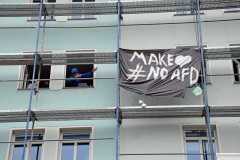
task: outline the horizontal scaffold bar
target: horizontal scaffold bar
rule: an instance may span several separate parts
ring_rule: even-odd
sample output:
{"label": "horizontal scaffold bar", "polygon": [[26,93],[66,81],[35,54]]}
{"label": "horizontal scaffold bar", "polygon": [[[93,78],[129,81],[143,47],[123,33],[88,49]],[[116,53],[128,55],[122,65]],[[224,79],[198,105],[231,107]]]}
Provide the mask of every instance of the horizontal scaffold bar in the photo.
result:
{"label": "horizontal scaffold bar", "polygon": [[[121,107],[119,117],[122,119],[129,119],[162,118],[199,118],[204,117],[205,113],[205,106],[192,106],[169,106],[165,107],[151,106],[145,108],[139,107]],[[77,120],[81,120],[114,119],[116,118],[116,111],[115,113],[116,108],[101,108],[99,109],[71,109],[49,110],[31,110],[31,114],[33,118],[32,121],[56,121]],[[210,113],[211,117],[240,117],[240,106],[215,106],[210,108]],[[13,111],[15,110],[7,111],[0,111],[0,123],[7,122],[25,122],[27,118],[27,110],[19,110]]]}
{"label": "horizontal scaffold bar", "polygon": [[[117,10],[117,2],[109,1],[111,2],[89,2],[85,3],[81,2],[67,3],[44,3],[42,8],[43,8],[42,16],[46,15],[49,16],[63,16],[86,15],[106,15],[113,14],[117,15],[118,11]],[[196,4],[190,0],[153,0],[149,1],[125,1],[121,2],[121,14],[129,14],[150,13],[171,12],[184,11],[188,11],[197,10]],[[36,3],[0,3],[0,17],[29,17],[38,16],[39,12],[40,4]],[[200,10],[224,9],[225,8],[235,8],[240,7],[240,0],[200,0]]]}

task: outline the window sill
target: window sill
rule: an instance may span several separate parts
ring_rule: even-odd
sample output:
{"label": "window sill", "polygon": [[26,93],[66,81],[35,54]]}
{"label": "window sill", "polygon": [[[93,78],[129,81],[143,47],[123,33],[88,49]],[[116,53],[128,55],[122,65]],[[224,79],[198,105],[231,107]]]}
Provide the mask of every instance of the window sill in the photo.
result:
{"label": "window sill", "polygon": [[[192,16],[197,14],[174,14],[174,16]],[[200,13],[200,15],[204,15],[204,13]]]}
{"label": "window sill", "polygon": [[[17,91],[30,91],[32,89],[17,89]],[[39,90],[49,90],[49,88],[39,88]]]}
{"label": "window sill", "polygon": [[[28,18],[27,22],[38,22],[38,20],[29,20]],[[46,21],[56,21],[56,19],[51,19],[53,20],[45,20]],[[45,21],[43,20],[41,20],[41,21]]]}
{"label": "window sill", "polygon": [[240,12],[240,10],[237,10],[233,11],[224,11],[224,13],[236,13]]}
{"label": "window sill", "polygon": [[97,20],[97,18],[69,18],[66,20],[70,21],[83,20]]}
{"label": "window sill", "polygon": [[96,88],[93,86],[89,86],[87,87],[63,87],[63,89],[76,89],[85,88],[83,89],[90,88]]}

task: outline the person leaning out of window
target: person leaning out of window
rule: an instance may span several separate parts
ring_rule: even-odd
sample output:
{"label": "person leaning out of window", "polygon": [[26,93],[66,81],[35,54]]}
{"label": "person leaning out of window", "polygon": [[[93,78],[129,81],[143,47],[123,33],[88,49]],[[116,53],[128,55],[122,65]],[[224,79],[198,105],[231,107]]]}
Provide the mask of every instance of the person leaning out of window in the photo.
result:
{"label": "person leaning out of window", "polygon": [[79,83],[84,83],[82,79],[75,80],[71,79],[72,78],[88,78],[92,77],[94,72],[97,71],[97,68],[93,68],[92,71],[82,74],[80,74],[77,68],[73,68],[71,71],[72,75],[71,74],[70,79],[67,80],[67,81],[71,86],[76,87],[77,87]]}

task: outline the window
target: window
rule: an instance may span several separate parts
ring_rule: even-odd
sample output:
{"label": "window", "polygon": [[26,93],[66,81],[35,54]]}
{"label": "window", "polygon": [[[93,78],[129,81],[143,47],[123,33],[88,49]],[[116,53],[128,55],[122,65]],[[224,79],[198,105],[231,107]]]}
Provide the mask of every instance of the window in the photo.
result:
{"label": "window", "polygon": [[[66,68],[66,77],[69,78],[72,76],[72,69],[76,67],[79,72],[79,74],[86,74],[86,73],[88,74],[94,67],[94,65],[92,64],[88,64],[84,65],[67,65]],[[93,80],[94,79],[88,79],[84,80],[80,79],[82,80],[78,80],[78,82],[77,86],[71,82],[70,81],[66,81],[65,83],[65,87],[90,87],[94,85]],[[93,78],[93,74],[91,74],[90,73],[89,78]],[[75,81],[77,82],[77,80],[72,80]]]}
{"label": "window", "polygon": [[[12,137],[12,141],[16,142],[18,143],[15,143],[11,144],[9,157],[8,160],[19,160],[19,156],[20,158],[22,156],[24,140],[25,131],[23,130],[19,131],[13,131]],[[26,150],[25,157],[29,156],[29,160],[41,160],[42,147],[43,143],[44,142],[33,142],[29,143],[30,147],[29,145],[30,150]],[[43,140],[44,132],[44,130],[34,130],[33,139],[31,140]],[[29,141],[31,136],[31,131],[30,129],[27,138],[28,142]]]}
{"label": "window", "polygon": [[[32,65],[25,65],[27,66],[22,66],[22,71],[21,75],[23,81],[24,80],[26,81],[20,82],[19,87],[19,89],[31,89],[31,83],[33,72],[33,70],[34,66]],[[41,68],[40,79],[50,79],[51,66],[42,66]],[[44,81],[37,82],[34,84],[36,85],[36,83],[39,83],[39,88],[49,88],[49,80]],[[39,66],[36,66],[35,79],[38,79],[38,76]],[[35,87],[37,86],[35,86],[33,86]]]}
{"label": "window", "polygon": [[[199,128],[193,127],[185,127],[184,130],[184,137],[186,153],[208,153],[210,152],[208,148],[207,137],[207,133],[205,129],[204,128],[206,127],[197,127]],[[210,160],[210,155],[187,155],[186,158],[186,160]],[[214,152],[216,152],[216,136],[215,129],[211,131],[212,133],[212,138],[213,142]]]}
{"label": "window", "polygon": [[[77,69],[79,74],[87,74],[87,76],[81,78],[94,78],[94,73],[90,71],[92,71],[94,67],[94,65],[92,64],[80,64],[78,65],[67,65],[66,68],[66,75],[65,73],[66,78],[71,78],[69,77],[73,76],[72,71],[73,68],[75,68]],[[83,79],[79,80],[71,80],[73,81],[66,80],[65,83],[65,87],[90,87],[94,86],[94,80],[92,79],[88,79],[84,80]],[[94,52],[96,51],[94,50],[69,50],[65,52],[68,53],[88,53],[89,51],[89,56],[95,56],[91,53]],[[95,60],[91,61],[94,62],[94,61]]]}
{"label": "window", "polygon": [[[207,84],[211,84],[211,77],[209,76],[206,75],[210,75],[211,74],[210,69],[210,61],[206,61],[205,59],[205,67],[206,81]],[[202,79],[202,78],[204,78],[200,76],[198,80],[198,84],[202,85],[203,84]],[[203,74],[201,75],[203,76]]]}
{"label": "window", "polygon": [[90,140],[89,140],[91,136],[91,128],[79,129],[75,128],[77,129],[61,129],[60,132],[60,139],[64,140],[65,141],[61,141],[60,145],[59,160],[90,160]]}
{"label": "window", "polygon": [[[30,89],[31,87],[31,83],[33,72],[34,65],[24,65],[24,66],[20,66],[20,72],[19,79],[24,81],[19,81],[18,85],[18,89]],[[50,65],[45,65],[41,67],[40,79],[50,79],[51,67]],[[50,82],[49,80],[45,80],[45,81],[36,82],[35,85],[36,88],[36,83],[39,83],[39,88],[49,88],[49,84]],[[33,78],[38,79],[39,66],[38,65],[36,66],[35,77]],[[29,54],[35,54],[32,52],[24,52],[22,53]],[[43,51],[43,53],[52,53],[52,51]]]}
{"label": "window", "polygon": [[[95,19],[95,16],[93,15],[73,15],[75,16],[71,16],[70,19]],[[83,2],[87,3],[91,2],[95,2],[95,0],[70,0],[70,2],[76,3]]]}
{"label": "window", "polygon": [[[43,0],[43,3],[56,3],[56,0]],[[39,17],[40,16],[33,16],[32,18],[31,16],[29,20],[36,21],[38,21]],[[55,17],[53,16],[46,16],[46,20],[55,20]],[[32,3],[41,3],[41,0],[31,0]],[[54,7],[53,4],[51,8],[53,9]],[[51,11],[53,14],[53,10]],[[43,16],[42,19],[43,21]]]}
{"label": "window", "polygon": [[[240,74],[240,59],[234,59],[232,60],[233,70],[234,74]],[[236,82],[240,82],[240,75],[234,75],[234,81]]]}

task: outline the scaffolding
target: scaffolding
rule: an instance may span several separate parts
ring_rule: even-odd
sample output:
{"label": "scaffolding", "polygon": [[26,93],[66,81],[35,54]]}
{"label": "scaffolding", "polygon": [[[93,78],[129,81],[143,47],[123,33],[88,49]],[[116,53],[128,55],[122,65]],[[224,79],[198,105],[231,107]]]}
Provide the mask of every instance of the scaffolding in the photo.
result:
{"label": "scaffolding", "polygon": [[[35,110],[31,108],[32,102],[32,97],[34,89],[32,85],[30,92],[29,105],[28,110],[4,110],[0,111],[0,122],[26,122],[26,128],[24,140],[24,148],[21,160],[25,160],[25,152],[29,123],[32,120],[34,129],[34,121],[92,120],[101,119],[116,119],[116,160],[122,155],[132,155],[130,154],[119,154],[119,128],[123,119],[163,118],[178,118],[205,117],[207,129],[207,135],[210,151],[209,153],[200,153],[200,155],[205,154],[211,155],[211,160],[217,160],[213,148],[210,117],[240,117],[240,106],[209,106],[208,101],[208,97],[206,87],[206,73],[204,60],[229,59],[233,59],[240,58],[240,47],[204,49],[202,39],[202,30],[200,14],[200,10],[208,10],[232,8],[240,8],[240,0],[172,0],[150,1],[131,1],[103,2],[97,3],[93,2],[83,3],[45,3],[41,0],[40,4],[34,3],[0,3],[0,17],[23,17],[38,16],[36,47],[35,53],[24,54],[18,53],[0,53],[0,65],[34,65],[32,80],[32,84],[35,79],[37,64],[40,68],[43,65],[90,64],[117,64],[117,71],[119,77],[119,57],[120,39],[122,14],[135,14],[156,13],[186,11],[192,11],[196,14],[197,33],[199,50],[201,51],[203,77],[204,99],[204,106],[166,107],[130,108],[121,108],[119,97],[120,95],[119,80],[118,76],[116,79],[116,107],[104,109],[100,109],[48,110]],[[81,52],[67,53],[43,53],[43,45],[40,53],[38,50],[39,38],[41,28],[45,33],[46,23],[46,16],[73,16],[76,15],[117,15],[118,19],[117,30],[117,52]],[[161,153],[156,155],[168,155],[174,153]],[[189,155],[186,153],[176,153],[176,155]],[[42,16],[44,24],[41,26]],[[139,156],[144,154],[135,154]],[[44,35],[42,40],[44,43]]]}

